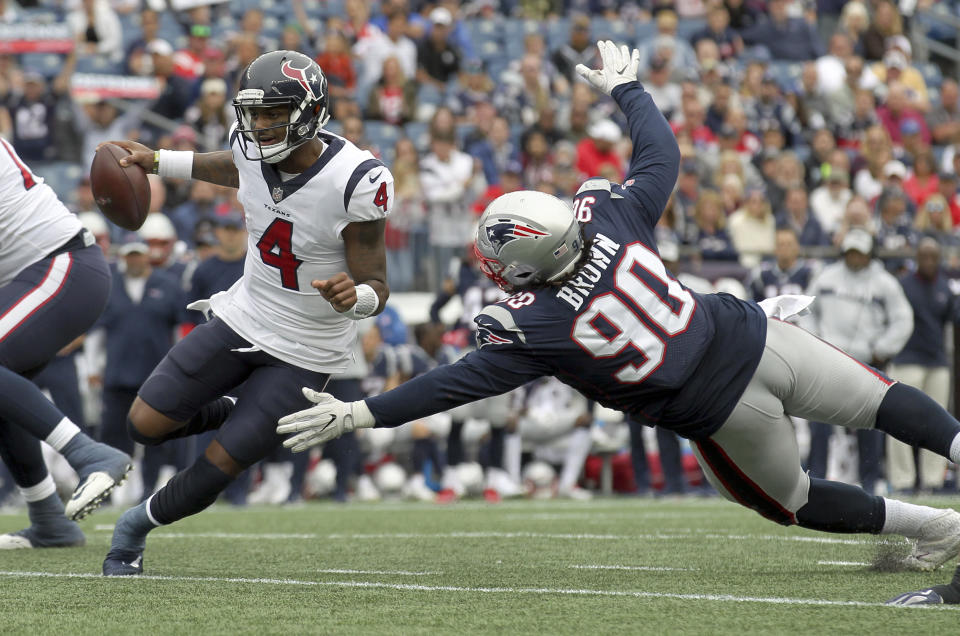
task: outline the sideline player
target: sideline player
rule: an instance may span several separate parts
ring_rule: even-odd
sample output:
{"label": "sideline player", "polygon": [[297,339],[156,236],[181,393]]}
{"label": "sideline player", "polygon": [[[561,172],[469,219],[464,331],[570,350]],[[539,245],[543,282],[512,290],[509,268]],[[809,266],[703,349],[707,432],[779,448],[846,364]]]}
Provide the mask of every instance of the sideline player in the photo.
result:
{"label": "sideline player", "polygon": [[[93,325],[106,304],[111,282],[109,268],[92,234],[84,229],[79,219],[61,203],[52,189],[25,165],[7,141],[0,140],[0,340],[0,455],[27,503],[31,525],[26,529],[0,536],[0,549],[78,546],[86,541],[78,525],[64,516],[74,520],[87,516],[132,468],[129,455],[93,441],[57,409],[28,378],[40,372],[61,350],[86,332]],[[62,454],[81,477],[79,484],[65,510],[41,454],[40,439]]]}
{"label": "sideline player", "polygon": [[960,423],[919,390],[890,380],[794,325],[766,316],[761,307],[726,294],[700,294],[689,291],[669,275],[655,250],[655,227],[678,175],[679,150],[671,129],[637,79],[639,53],[601,41],[602,70],[578,69],[595,87],[612,94],[628,120],[634,148],[629,174],[622,186],[600,178],[586,181],[574,199],[573,209],[551,196],[529,191],[506,194],[492,202],[479,220],[477,247],[487,274],[514,294],[478,315],[478,350],[378,396],[346,404],[307,389],[303,391],[317,406],[281,419],[278,433],[299,433],[283,443],[299,451],[355,428],[397,425],[510,389],[551,374],[603,405],[651,421],[690,439],[704,472],[718,492],[776,522],[829,532],[900,534],[918,540],[904,566],[922,571],[937,568],[960,551],[960,513],[876,497],[857,487],[808,477],[801,467],[796,439],[788,414],[858,428],[875,427],[903,440],[960,461]]}
{"label": "sideline player", "polygon": [[[331,375],[345,370],[357,333],[356,320],[379,313],[388,298],[383,225],[393,198],[392,175],[381,162],[344,139],[321,129],[328,119],[327,81],[317,63],[295,51],[274,51],[256,58],[243,72],[234,104],[238,121],[230,131],[230,150],[208,153],[154,151],[133,142],[114,142],[133,151],[124,161],[136,163],[163,176],[198,179],[237,188],[248,231],[248,246],[242,278],[227,290],[189,307],[213,312],[209,321],[195,328],[168,353],[141,388],[129,414],[129,434],[138,442],[149,444],[220,428],[202,455],[146,501],[124,513],[117,522],[110,550],[103,564],[104,575],[140,575],[146,534],[156,526],[169,524],[207,508],[239,473],[271,452],[282,440],[274,430],[278,416],[309,404],[298,388],[302,383],[320,391]],[[235,405],[224,395],[244,383]]]}

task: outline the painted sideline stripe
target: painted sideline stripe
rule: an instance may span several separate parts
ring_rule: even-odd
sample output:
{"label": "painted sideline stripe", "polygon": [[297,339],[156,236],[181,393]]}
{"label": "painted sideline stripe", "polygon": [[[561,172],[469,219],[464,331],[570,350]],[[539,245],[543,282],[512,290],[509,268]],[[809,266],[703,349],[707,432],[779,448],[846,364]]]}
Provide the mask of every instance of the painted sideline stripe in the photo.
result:
{"label": "painted sideline stripe", "polygon": [[572,565],[568,567],[574,569],[597,570],[615,570],[638,571],[700,571],[696,568],[678,567],[642,566],[608,565],[598,565],[588,564],[586,565]]}
{"label": "painted sideline stripe", "polygon": [[364,574],[387,575],[415,576],[438,575],[443,573],[439,571],[425,571],[419,572],[399,570],[367,570],[345,569],[317,569],[317,573],[340,574]]}
{"label": "painted sideline stripe", "polygon": [[336,533],[326,535],[314,533],[233,533],[213,532],[181,533],[156,531],[149,535],[155,539],[204,539],[277,540],[293,539],[366,540],[388,539],[528,539],[533,538],[579,540],[697,540],[705,539],[728,540],[753,540],[843,545],[907,544],[906,540],[844,539],[830,537],[765,535],[665,533],[628,535],[521,532],[476,531],[472,532],[422,533],[356,533],[352,534]]}
{"label": "painted sideline stripe", "polygon": [[865,562],[843,561],[818,561],[817,564],[820,565],[846,566],[857,567],[866,566],[870,566],[873,564]]}
{"label": "painted sideline stripe", "polygon": [[403,591],[478,593],[483,594],[525,594],[675,599],[682,600],[772,604],[781,605],[857,607],[895,607],[899,610],[920,608],[947,611],[960,611],[960,606],[950,605],[904,606],[888,606],[879,602],[845,601],[775,597],[760,597],[706,594],[683,594],[641,591],[553,588],[468,587],[353,581],[313,581],[289,579],[225,577],[208,577],[141,575],[133,577],[106,577],[92,573],[62,573],[19,571],[0,571],[0,576],[27,578],[97,579],[114,584],[134,584],[138,581],[229,583],[329,587],[380,589]]}

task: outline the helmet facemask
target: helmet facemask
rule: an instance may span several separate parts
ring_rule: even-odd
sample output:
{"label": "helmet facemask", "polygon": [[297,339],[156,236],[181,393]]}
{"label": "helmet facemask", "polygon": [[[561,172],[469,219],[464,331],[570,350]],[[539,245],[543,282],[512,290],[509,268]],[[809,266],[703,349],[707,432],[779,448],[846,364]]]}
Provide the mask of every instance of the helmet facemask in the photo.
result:
{"label": "helmet facemask", "polygon": [[[280,162],[291,154],[293,150],[315,137],[322,124],[312,127],[300,121],[310,118],[303,116],[305,103],[292,97],[282,97],[266,98],[248,93],[256,93],[262,95],[261,91],[254,89],[240,92],[233,103],[237,115],[239,135],[244,156],[249,160],[260,160],[271,164]],[[252,122],[252,110],[273,108],[285,107],[289,113],[287,121],[270,126],[254,128]],[[260,137],[263,132],[272,132],[277,136],[284,135],[281,140],[266,146],[261,144]]]}

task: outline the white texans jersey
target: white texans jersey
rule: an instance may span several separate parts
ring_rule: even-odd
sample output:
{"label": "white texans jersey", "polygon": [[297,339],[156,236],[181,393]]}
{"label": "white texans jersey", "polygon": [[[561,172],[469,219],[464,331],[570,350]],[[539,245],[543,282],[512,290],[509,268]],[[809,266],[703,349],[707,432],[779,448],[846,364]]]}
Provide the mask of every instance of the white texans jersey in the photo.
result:
{"label": "white texans jersey", "polygon": [[343,138],[321,130],[319,136],[327,148],[308,170],[285,180],[273,164],[245,159],[234,125],[230,137],[234,160],[239,172],[238,198],[243,208],[249,237],[243,276],[228,290],[210,298],[213,312],[256,347],[288,363],[317,372],[334,373],[345,371],[357,338],[357,323],[335,311],[310,282],[326,279],[339,272],[348,272],[341,232],[350,223],[384,219],[393,203],[393,177],[383,163]]}
{"label": "white texans jersey", "polygon": [[0,286],[8,284],[25,268],[40,260],[64,244],[83,229],[78,217],[68,210],[42,178],[34,174],[19,157],[9,142],[0,138]]}

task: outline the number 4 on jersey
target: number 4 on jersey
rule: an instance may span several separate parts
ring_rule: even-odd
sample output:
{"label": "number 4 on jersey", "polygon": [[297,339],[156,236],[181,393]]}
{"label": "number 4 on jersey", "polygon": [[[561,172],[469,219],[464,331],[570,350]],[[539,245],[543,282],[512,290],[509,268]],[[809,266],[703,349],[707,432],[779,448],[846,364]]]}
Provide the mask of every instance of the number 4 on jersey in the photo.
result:
{"label": "number 4 on jersey", "polygon": [[387,183],[383,181],[380,185],[375,195],[374,201],[374,205],[380,207],[385,213],[388,206]]}
{"label": "number 4 on jersey", "polygon": [[299,290],[297,271],[303,261],[297,258],[292,251],[292,240],[293,226],[292,222],[282,219],[275,219],[263,234],[257,244],[263,263],[280,269],[282,286],[286,289]]}

